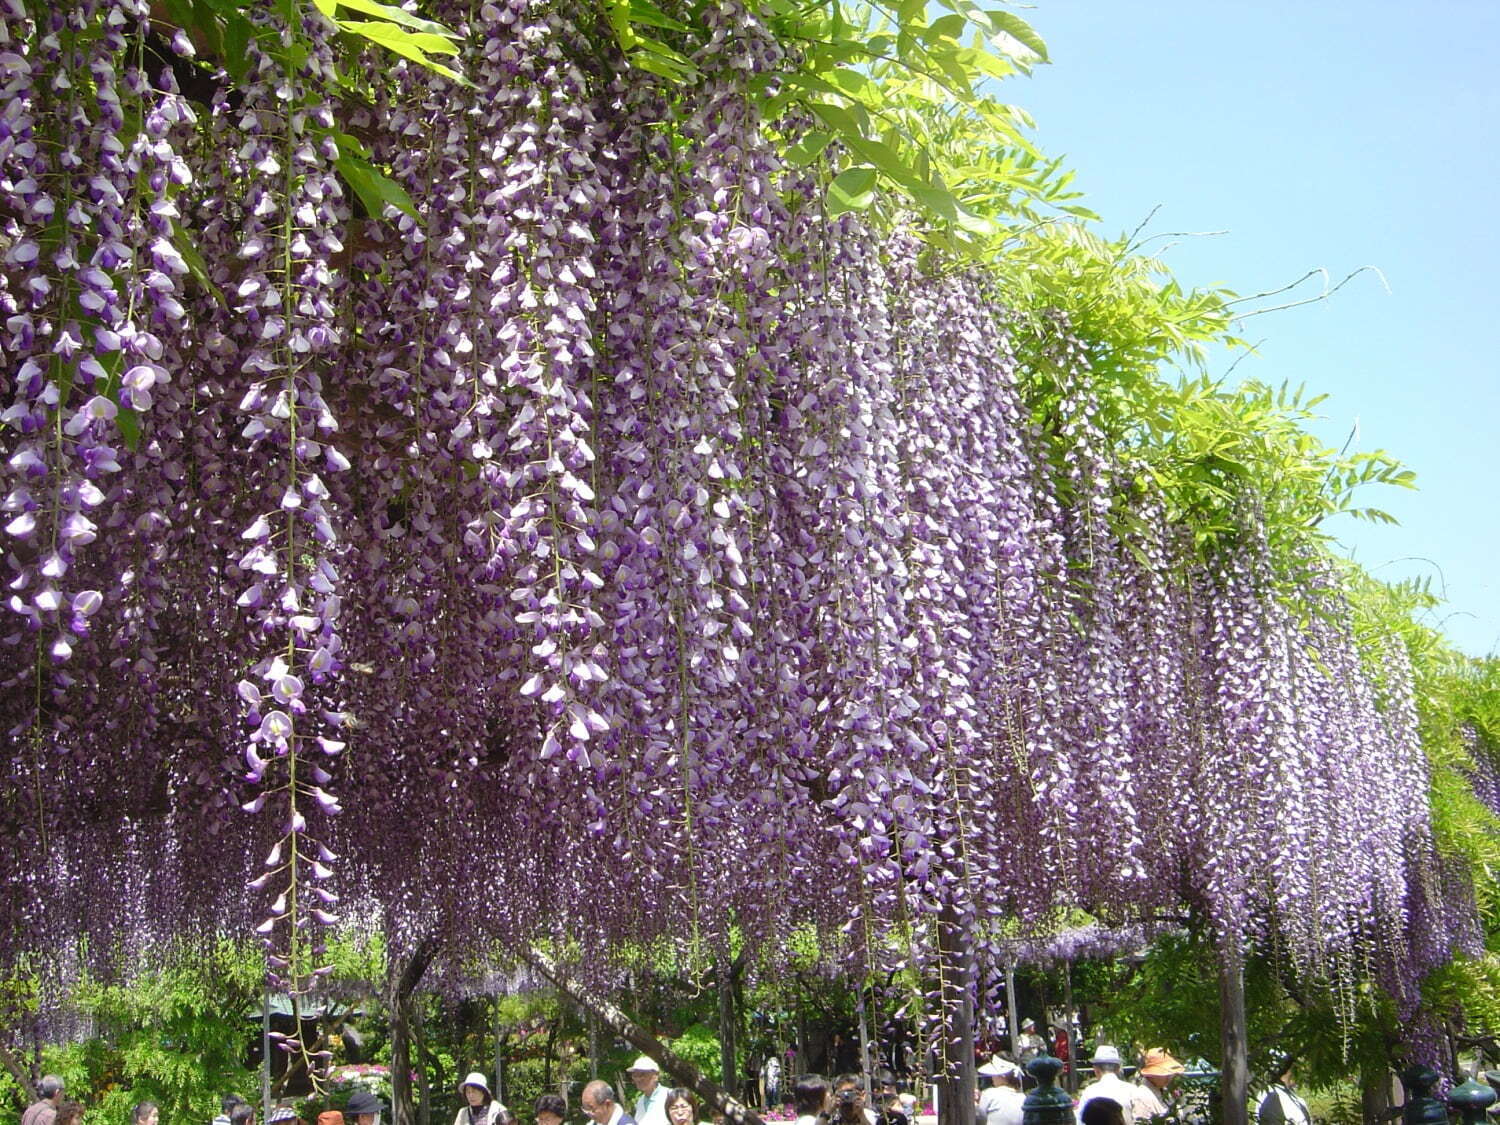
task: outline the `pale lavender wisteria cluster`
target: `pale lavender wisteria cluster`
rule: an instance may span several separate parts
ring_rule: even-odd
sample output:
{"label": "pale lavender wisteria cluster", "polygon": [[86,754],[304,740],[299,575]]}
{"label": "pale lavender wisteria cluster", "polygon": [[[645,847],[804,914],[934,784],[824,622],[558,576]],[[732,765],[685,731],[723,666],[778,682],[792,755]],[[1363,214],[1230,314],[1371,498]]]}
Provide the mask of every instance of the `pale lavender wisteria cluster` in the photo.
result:
{"label": "pale lavender wisteria cluster", "polygon": [[[7,955],[69,929],[35,905],[44,880],[86,931],[140,942],[176,932],[259,927],[278,977],[300,987],[317,969],[336,894],[401,947],[441,931],[456,950],[580,936],[588,971],[607,977],[612,942],[667,936],[708,957],[739,932],[774,945],[807,921],[840,958],[932,962],[940,924],[993,966],[1013,958],[1001,921],[1047,935],[1061,910],[1085,908],[1123,935],[1185,909],[1208,921],[1227,955],[1271,935],[1305,968],[1352,975],[1372,956],[1408,983],[1465,932],[1462,911],[1437,911],[1421,756],[1404,653],[1394,641],[1370,658],[1329,573],[1289,608],[1254,503],[1209,559],[1166,520],[1167,502],[1108,433],[1087,346],[1061,317],[1014,318],[981,268],[934,262],[918,236],[824,213],[822,166],[784,168],[750,96],[777,83],[783,48],[734,0],[713,6],[685,89],[630,71],[567,0],[436,3],[433,14],[460,33],[466,85],[371,51],[368,101],[328,105],[332,26],[311,6],[290,26],[276,3],[249,3],[248,72],[189,105],[162,55],[144,49],[150,13],[134,0],[4,1],[0,128],[7,602],[3,678],[9,778],[0,810]],[[354,140],[391,174],[414,208],[367,215],[335,174],[342,144]],[[90,916],[107,885],[141,908]]]}

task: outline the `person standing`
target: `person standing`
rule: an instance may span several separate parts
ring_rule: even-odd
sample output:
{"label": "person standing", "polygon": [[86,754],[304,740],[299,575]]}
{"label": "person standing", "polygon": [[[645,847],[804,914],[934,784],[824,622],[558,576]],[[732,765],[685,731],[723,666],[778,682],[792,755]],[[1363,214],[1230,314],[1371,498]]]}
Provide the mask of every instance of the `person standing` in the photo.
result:
{"label": "person standing", "polygon": [[1096,1097],[1082,1108],[1080,1115],[1081,1125],[1129,1125],[1128,1110],[1118,1102],[1108,1097]]}
{"label": "person standing", "polygon": [[1046,1043],[1037,1032],[1037,1025],[1035,1019],[1027,1018],[1021,1022],[1021,1033],[1016,1043],[1017,1058],[1023,1066],[1032,1059],[1046,1053]]}
{"label": "person standing", "polygon": [[1025,1096],[1021,1091],[1022,1072],[1019,1066],[1006,1059],[995,1057],[978,1068],[978,1074],[991,1079],[991,1086],[980,1092],[978,1106],[982,1125],[1022,1125]]}
{"label": "person standing", "polygon": [[534,1105],[534,1118],[537,1125],[562,1125],[567,1114],[567,1105],[565,1099],[559,1094],[549,1093],[539,1096]]}
{"label": "person standing", "polygon": [[697,1103],[691,1091],[687,1087],[669,1088],[665,1102],[665,1113],[670,1125],[708,1125],[699,1119]]}
{"label": "person standing", "polygon": [[479,1072],[470,1072],[459,1086],[459,1091],[466,1103],[461,1106],[455,1119],[454,1125],[497,1125],[506,1108],[493,1097],[483,1074]]}
{"label": "person standing", "polygon": [[356,1125],[378,1125],[383,1109],[383,1104],[373,1092],[365,1089],[356,1089],[349,1099],[344,1110],[346,1117]]}
{"label": "person standing", "polygon": [[230,1125],[230,1116],[236,1107],[245,1103],[243,1098],[236,1094],[231,1094],[222,1095],[221,1102],[221,1113],[212,1119],[211,1125]]}
{"label": "person standing", "polygon": [[1122,1109],[1125,1125],[1135,1125],[1131,1109],[1137,1088],[1123,1080],[1120,1074],[1122,1061],[1117,1048],[1108,1044],[1098,1044],[1090,1061],[1097,1078],[1080,1091],[1078,1107],[1079,1121],[1083,1121],[1083,1111],[1093,1099],[1109,1099],[1119,1104]]}
{"label": "person standing", "polygon": [[55,1075],[44,1075],[38,1084],[38,1099],[23,1112],[20,1125],[54,1125],[58,1109],[61,1104],[64,1091],[63,1079]]}
{"label": "person standing", "polygon": [[57,1108],[54,1118],[55,1125],[82,1125],[82,1121],[84,1109],[80,1103],[64,1100]]}
{"label": "person standing", "polygon": [[1185,1067],[1164,1049],[1156,1048],[1147,1051],[1137,1076],[1135,1095],[1130,1107],[1134,1120],[1138,1124],[1165,1117],[1169,1114],[1168,1087],[1174,1078],[1184,1072]]}
{"label": "person standing", "polygon": [[637,1125],[635,1118],[625,1112],[622,1106],[618,1104],[614,1090],[609,1084],[601,1080],[593,1080],[584,1086],[580,1100],[581,1108],[598,1125]]}
{"label": "person standing", "polygon": [[780,1104],[781,1064],[778,1051],[774,1050],[767,1055],[762,1066],[760,1075],[762,1087],[762,1105],[768,1111]]}
{"label": "person standing", "polygon": [[668,1125],[665,1105],[669,1089],[661,1084],[659,1065],[648,1056],[640,1055],[627,1071],[639,1094],[635,1104],[633,1116],[638,1125]]}
{"label": "person standing", "polygon": [[132,1110],[132,1125],[158,1125],[159,1117],[159,1107],[152,1101],[143,1101],[136,1104]]}
{"label": "person standing", "polygon": [[832,1103],[832,1096],[829,1086],[822,1076],[815,1074],[804,1074],[797,1078],[792,1089],[793,1108],[797,1115],[794,1125],[821,1125],[825,1122]]}
{"label": "person standing", "polygon": [[1311,1125],[1312,1119],[1307,1104],[1295,1091],[1294,1062],[1288,1058],[1276,1073],[1277,1081],[1270,1086],[1259,1105],[1257,1115],[1257,1125]]}

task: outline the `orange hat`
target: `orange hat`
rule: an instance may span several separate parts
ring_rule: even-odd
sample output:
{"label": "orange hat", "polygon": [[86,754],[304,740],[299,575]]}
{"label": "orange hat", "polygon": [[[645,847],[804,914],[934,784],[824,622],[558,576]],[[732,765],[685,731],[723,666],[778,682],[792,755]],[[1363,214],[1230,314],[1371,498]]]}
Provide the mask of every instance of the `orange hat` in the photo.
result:
{"label": "orange hat", "polygon": [[317,1118],[317,1125],[345,1125],[343,1112],[336,1110],[328,1110],[320,1113]]}
{"label": "orange hat", "polygon": [[1182,1074],[1186,1067],[1163,1048],[1153,1048],[1146,1052],[1142,1066],[1139,1073],[1146,1076],[1170,1076]]}

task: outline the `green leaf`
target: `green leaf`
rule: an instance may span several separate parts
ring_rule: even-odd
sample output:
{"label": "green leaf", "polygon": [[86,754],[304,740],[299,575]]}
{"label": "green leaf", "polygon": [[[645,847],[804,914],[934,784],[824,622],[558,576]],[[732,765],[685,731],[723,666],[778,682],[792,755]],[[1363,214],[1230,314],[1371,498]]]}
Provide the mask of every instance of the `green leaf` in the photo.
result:
{"label": "green leaf", "polygon": [[339,28],[362,37],[396,52],[420,61],[428,54],[456,55],[459,49],[454,42],[442,34],[406,30],[383,20],[339,20]]}
{"label": "green leaf", "polygon": [[804,167],[810,164],[822,154],[833,140],[833,134],[828,132],[811,132],[786,151],[784,158],[787,164],[793,167]]}
{"label": "green leaf", "polygon": [[247,19],[237,13],[226,14],[223,41],[225,66],[233,78],[241,81],[248,72],[249,62],[248,45],[255,32]]}
{"label": "green leaf", "polygon": [[848,211],[868,209],[875,200],[875,187],[878,175],[874,168],[850,168],[838,175],[830,184],[827,194],[827,208],[830,216],[837,216]]}
{"label": "green leaf", "polygon": [[206,262],[187,231],[175,220],[172,224],[172,243],[187,266],[189,273],[222,307],[227,309],[228,304],[222,292],[212,280]]}
{"label": "green leaf", "polygon": [[923,186],[915,173],[895,149],[881,141],[875,140],[858,134],[845,137],[846,144],[853,152],[893,180],[912,190]]}
{"label": "green leaf", "polygon": [[421,18],[397,6],[382,3],[377,0],[314,0],[322,11],[325,4],[335,7],[342,7],[407,27],[415,31],[457,39],[457,33],[439,23]]}
{"label": "green leaf", "polygon": [[631,22],[681,32],[688,32],[692,30],[688,25],[672,18],[647,0],[630,0],[628,16]]}
{"label": "green leaf", "polygon": [[[1027,22],[1013,13],[1000,9],[989,9],[986,14],[993,28],[995,37],[1008,36],[1026,50],[1034,54],[1038,60],[1045,63],[1050,61],[1046,43]],[[996,47],[1012,57],[1020,59],[1020,53],[1002,48],[999,42]]]}
{"label": "green leaf", "polygon": [[950,192],[928,187],[912,188],[912,195],[923,207],[944,222],[957,223],[959,215],[958,202]]}
{"label": "green leaf", "polygon": [[629,54],[632,65],[676,83],[692,81],[698,72],[691,62],[676,52],[650,40],[637,38],[642,45]]}
{"label": "green leaf", "polygon": [[412,199],[402,186],[381,172],[368,160],[358,153],[345,150],[340,142],[341,152],[335,166],[345,181],[360,199],[372,217],[381,218],[384,214],[384,206],[390,204],[413,219],[421,221]]}
{"label": "green leaf", "polygon": [[850,108],[830,103],[815,102],[808,104],[808,108],[846,139],[863,137],[868,120],[868,114],[860,107]]}
{"label": "green leaf", "polygon": [[128,449],[133,452],[138,449],[142,430],[141,417],[137,411],[123,405],[119,405],[114,421],[117,430]]}
{"label": "green leaf", "polygon": [[315,6],[319,12],[329,19],[335,19],[338,6],[340,0],[314,0]]}
{"label": "green leaf", "polygon": [[1024,68],[1035,62],[1049,62],[1046,43],[1026,21],[1010,12],[1000,9],[983,10],[972,0],[942,0],[945,6],[960,14],[981,31],[990,46],[1003,56],[1013,59]]}

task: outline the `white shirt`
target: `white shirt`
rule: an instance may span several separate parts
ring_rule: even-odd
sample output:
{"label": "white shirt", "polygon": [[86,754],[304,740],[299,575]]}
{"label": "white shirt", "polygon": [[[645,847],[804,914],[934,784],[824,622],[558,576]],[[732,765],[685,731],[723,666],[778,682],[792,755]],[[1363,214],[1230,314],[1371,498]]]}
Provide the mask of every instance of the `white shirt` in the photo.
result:
{"label": "white shirt", "polygon": [[1144,1079],[1140,1079],[1134,1086],[1134,1099],[1131,1108],[1136,1121],[1148,1120],[1154,1116],[1164,1116],[1168,1111],[1168,1107],[1156,1089]]}
{"label": "white shirt", "polygon": [[984,1125],[1022,1125],[1025,1096],[1020,1090],[1013,1087],[989,1087],[980,1093],[979,1108],[984,1115]]}
{"label": "white shirt", "polygon": [[482,1123],[482,1125],[491,1125],[506,1108],[497,1100],[493,1099],[483,1108],[482,1113],[471,1115],[469,1105],[460,1106],[453,1125],[470,1125],[471,1120]]}
{"label": "white shirt", "polygon": [[651,1094],[641,1094],[635,1104],[634,1115],[637,1125],[669,1125],[665,1104],[670,1089],[659,1081]]}
{"label": "white shirt", "polygon": [[1260,1104],[1257,1114],[1257,1120],[1275,1120],[1274,1113],[1268,1113],[1268,1103],[1278,1102],[1282,1118],[1288,1125],[1309,1125],[1312,1121],[1307,1104],[1297,1095],[1283,1085],[1275,1084],[1270,1088]]}
{"label": "white shirt", "polygon": [[1078,1108],[1078,1121],[1082,1123],[1082,1110],[1087,1103],[1095,1098],[1109,1098],[1121,1105],[1126,1125],[1134,1125],[1133,1105],[1137,1088],[1113,1073],[1106,1073],[1081,1090]]}

